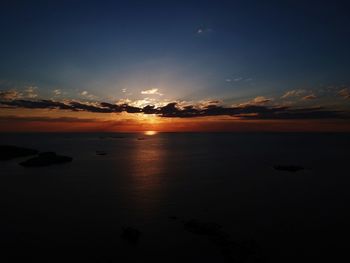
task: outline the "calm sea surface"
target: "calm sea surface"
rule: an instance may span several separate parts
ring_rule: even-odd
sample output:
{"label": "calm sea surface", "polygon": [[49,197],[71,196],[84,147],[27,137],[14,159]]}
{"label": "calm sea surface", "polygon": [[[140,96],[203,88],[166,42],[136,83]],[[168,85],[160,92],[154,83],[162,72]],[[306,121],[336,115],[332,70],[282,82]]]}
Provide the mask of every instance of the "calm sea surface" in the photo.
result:
{"label": "calm sea surface", "polygon": [[[17,165],[23,158],[0,163],[0,220],[1,262],[30,259],[45,262],[226,262],[217,246],[205,237],[184,230],[183,221],[193,219],[220,224],[236,243],[254,241],[267,262],[315,262],[327,258],[339,263],[341,257],[347,256],[350,217],[349,212],[350,193],[349,189],[350,134],[286,134],[270,133],[264,134],[216,133],[161,133],[151,136],[137,134],[88,134],[0,134],[0,143],[34,148],[43,151],[52,151],[73,157],[72,163],[40,168],[27,168]],[[131,245],[120,238],[122,225],[138,228],[142,232],[138,245]],[[302,165],[306,170],[295,173],[274,170],[273,166],[280,164]],[[97,150],[107,152],[104,156],[95,155]],[[146,140],[137,140],[141,135]],[[178,219],[168,219],[175,215]]]}

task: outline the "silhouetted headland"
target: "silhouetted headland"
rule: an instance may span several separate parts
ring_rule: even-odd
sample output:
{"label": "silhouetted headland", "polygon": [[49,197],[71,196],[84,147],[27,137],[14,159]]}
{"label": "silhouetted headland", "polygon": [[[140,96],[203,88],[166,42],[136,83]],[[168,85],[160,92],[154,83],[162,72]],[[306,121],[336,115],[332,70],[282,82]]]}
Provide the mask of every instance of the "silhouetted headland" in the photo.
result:
{"label": "silhouetted headland", "polygon": [[54,152],[42,152],[44,153],[39,153],[37,157],[33,157],[19,164],[26,167],[34,167],[47,166],[55,164],[60,164],[70,162],[73,160],[71,157],[66,156],[58,155]]}
{"label": "silhouetted headland", "polygon": [[11,145],[0,145],[0,160],[4,161],[14,159],[16,158],[29,156],[34,155],[38,153],[38,151],[33,149],[20,147],[15,146]]}

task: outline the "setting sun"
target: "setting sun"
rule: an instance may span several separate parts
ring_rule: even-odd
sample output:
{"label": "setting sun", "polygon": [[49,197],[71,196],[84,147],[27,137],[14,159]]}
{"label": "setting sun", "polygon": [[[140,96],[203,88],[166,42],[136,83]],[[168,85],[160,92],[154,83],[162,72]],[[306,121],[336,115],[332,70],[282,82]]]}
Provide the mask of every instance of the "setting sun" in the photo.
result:
{"label": "setting sun", "polygon": [[152,136],[157,134],[157,132],[155,131],[145,131],[144,134],[148,136]]}

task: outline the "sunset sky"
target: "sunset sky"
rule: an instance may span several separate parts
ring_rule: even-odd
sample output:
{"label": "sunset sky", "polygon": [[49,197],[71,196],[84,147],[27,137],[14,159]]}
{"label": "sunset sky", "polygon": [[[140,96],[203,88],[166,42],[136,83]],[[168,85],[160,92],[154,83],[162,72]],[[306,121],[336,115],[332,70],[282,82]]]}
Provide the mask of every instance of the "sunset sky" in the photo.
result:
{"label": "sunset sky", "polygon": [[2,37],[0,43],[0,131],[123,131],[291,131],[350,131],[350,26],[349,5],[346,1],[76,1],[5,1],[0,2],[0,28]]}

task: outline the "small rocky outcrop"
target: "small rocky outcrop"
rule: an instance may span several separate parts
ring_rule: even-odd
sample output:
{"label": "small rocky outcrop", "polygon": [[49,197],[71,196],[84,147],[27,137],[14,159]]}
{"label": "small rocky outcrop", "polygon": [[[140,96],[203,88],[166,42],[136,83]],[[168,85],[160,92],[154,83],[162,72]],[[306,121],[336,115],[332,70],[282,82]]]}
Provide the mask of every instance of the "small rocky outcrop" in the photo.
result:
{"label": "small rocky outcrop", "polygon": [[44,153],[39,153],[37,157],[33,157],[19,164],[25,167],[36,167],[47,166],[56,164],[60,164],[69,162],[73,161],[71,157],[58,155],[54,152],[42,152]]}
{"label": "small rocky outcrop", "polygon": [[11,145],[0,145],[0,161],[4,161],[14,159],[16,158],[29,156],[34,155],[38,153],[38,151],[34,149],[19,147]]}
{"label": "small rocky outcrop", "polygon": [[109,137],[116,139],[121,139],[125,138],[125,136],[117,135],[113,135]]}

